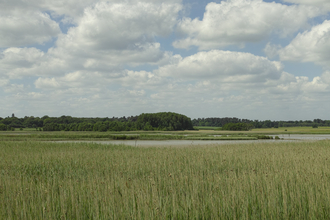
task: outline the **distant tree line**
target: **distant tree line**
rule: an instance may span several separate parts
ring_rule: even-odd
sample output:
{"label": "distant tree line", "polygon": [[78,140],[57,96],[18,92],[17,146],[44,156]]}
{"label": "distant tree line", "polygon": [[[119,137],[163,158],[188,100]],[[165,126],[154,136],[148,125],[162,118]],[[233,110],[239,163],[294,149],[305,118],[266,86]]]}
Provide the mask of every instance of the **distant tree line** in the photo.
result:
{"label": "distant tree line", "polygon": [[165,130],[169,131],[176,130],[189,130],[193,129],[193,126],[205,126],[222,127],[229,123],[245,123],[254,128],[301,127],[311,127],[330,126],[330,120],[324,120],[318,119],[301,121],[275,121],[267,120],[263,121],[255,120],[232,118],[227,117],[223,118],[200,118],[191,120],[191,119],[184,115],[170,112],[160,112],[162,113],[142,114],[138,116],[103,118],[83,118],[67,116],[55,117],[44,116],[42,117],[25,116],[24,118],[18,118],[12,115],[12,117],[0,118],[0,131],[11,130],[22,128],[34,128],[38,130],[51,131],[121,131],[150,130]]}
{"label": "distant tree line", "polygon": [[248,131],[252,129],[253,127],[253,125],[248,123],[228,123],[223,126],[222,125],[222,130],[239,131]]}
{"label": "distant tree line", "polygon": [[125,131],[146,130],[150,131],[155,130],[165,130],[169,131],[176,130],[192,130],[193,127],[191,119],[184,115],[170,112],[162,112],[158,113],[142,114],[138,116],[123,117],[119,118],[117,117],[107,118],[80,118],[68,116],[54,117],[44,116],[40,118],[39,117],[27,116],[23,118],[12,117],[0,118],[0,130],[12,130],[16,128],[35,128],[36,130],[51,131]]}
{"label": "distant tree line", "polygon": [[244,119],[239,119],[234,117],[232,118],[226,117],[224,118],[203,118],[193,119],[192,122],[194,126],[203,126],[222,127],[227,124],[230,123],[243,123],[252,124],[254,129],[255,128],[270,128],[275,127],[273,128],[284,127],[309,127],[326,126],[330,126],[330,120],[328,120],[314,119],[313,121],[309,120],[301,121],[303,120],[297,121],[276,121],[266,120],[264,121]]}

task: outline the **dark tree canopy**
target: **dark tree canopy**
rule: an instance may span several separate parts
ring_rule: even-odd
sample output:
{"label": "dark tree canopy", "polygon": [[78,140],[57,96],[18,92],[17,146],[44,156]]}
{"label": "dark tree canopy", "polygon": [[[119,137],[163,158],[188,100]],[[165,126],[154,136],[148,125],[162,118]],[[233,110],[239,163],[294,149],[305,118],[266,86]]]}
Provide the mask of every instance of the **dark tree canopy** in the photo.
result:
{"label": "dark tree canopy", "polygon": [[275,121],[267,120],[263,121],[259,120],[254,120],[244,119],[224,117],[225,118],[203,118],[193,119],[192,122],[193,122],[193,126],[205,126],[222,127],[229,123],[245,123],[252,124],[254,128],[270,128],[275,127],[273,128],[284,127],[311,127],[315,125],[320,126],[330,126],[330,120],[328,120],[314,119],[313,121],[309,120],[291,121]]}
{"label": "dark tree canopy", "polygon": [[253,127],[253,125],[252,124],[244,123],[229,123],[225,124],[222,128],[222,130],[239,131],[248,131],[252,129]]}
{"label": "dark tree canopy", "polygon": [[192,120],[186,116],[181,114],[170,112],[162,112],[158,113],[145,113],[138,116],[102,118],[83,118],[68,116],[54,117],[50,117],[46,115],[42,117],[26,116],[23,118],[12,117],[0,118],[0,130],[9,130],[23,128],[35,128],[36,130],[53,131],[125,131],[148,130],[189,130],[193,129],[193,126],[205,126],[222,127],[229,123],[241,123],[252,124],[253,128],[257,128],[300,127],[304,126],[315,127],[330,126],[330,120],[324,120],[318,119],[301,121],[276,121],[266,120],[264,121],[224,117],[226,118],[200,118]]}
{"label": "dark tree canopy", "polygon": [[193,127],[191,119],[184,115],[179,114],[170,112],[163,112],[159,113],[153,113],[155,114],[149,113],[145,113],[140,115],[137,120],[137,128],[143,130],[171,130],[169,131],[176,130],[193,130]]}
{"label": "dark tree canopy", "polygon": [[12,130],[12,128],[33,128],[37,129],[42,127],[44,131],[124,131],[147,130],[182,130],[193,129],[192,120],[186,116],[180,114],[169,112],[162,112],[160,113],[154,113],[142,114],[138,116],[123,117],[119,118],[114,117],[110,118],[78,118],[69,116],[53,117],[45,116],[41,118],[32,116],[21,118],[14,117],[0,118],[0,130]]}

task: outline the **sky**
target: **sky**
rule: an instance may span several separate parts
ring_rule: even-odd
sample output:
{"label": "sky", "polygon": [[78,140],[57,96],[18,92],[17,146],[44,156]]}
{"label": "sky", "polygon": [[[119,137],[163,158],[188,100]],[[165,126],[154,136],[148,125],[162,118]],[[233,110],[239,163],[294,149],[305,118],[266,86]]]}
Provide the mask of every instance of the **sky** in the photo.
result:
{"label": "sky", "polygon": [[100,0],[0,0],[0,117],[7,117],[14,113],[17,117],[46,115],[56,117],[67,115],[78,117],[111,117],[134,116],[142,113],[175,112],[194,118],[221,117],[234,117],[255,120],[311,120],[317,118],[326,120],[330,119],[330,0],[219,0],[215,1],[201,0],[112,0],[108,1]]}

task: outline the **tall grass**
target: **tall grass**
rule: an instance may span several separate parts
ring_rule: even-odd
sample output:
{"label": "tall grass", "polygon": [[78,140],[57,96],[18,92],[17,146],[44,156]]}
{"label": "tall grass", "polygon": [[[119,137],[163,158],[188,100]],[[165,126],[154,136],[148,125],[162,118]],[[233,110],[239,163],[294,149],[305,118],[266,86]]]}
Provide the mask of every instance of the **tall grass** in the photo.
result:
{"label": "tall grass", "polygon": [[217,145],[205,147],[170,148],[137,148],[124,146],[104,145],[80,143],[46,143],[28,142],[0,142],[0,219],[330,219],[330,141],[289,143],[259,143],[232,145]]}

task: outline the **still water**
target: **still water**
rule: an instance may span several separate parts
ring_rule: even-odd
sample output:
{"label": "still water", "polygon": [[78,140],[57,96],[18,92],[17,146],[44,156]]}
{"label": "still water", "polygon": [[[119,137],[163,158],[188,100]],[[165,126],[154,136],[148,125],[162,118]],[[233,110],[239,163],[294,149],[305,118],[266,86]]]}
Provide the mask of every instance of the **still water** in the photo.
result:
{"label": "still water", "polygon": [[58,142],[88,142],[104,144],[118,144],[116,145],[122,144],[131,146],[142,147],[178,147],[183,146],[181,147],[193,146],[204,145],[202,146],[209,145],[227,144],[250,143],[263,143],[278,142],[307,141],[313,141],[330,139],[330,135],[295,135],[297,134],[290,135],[284,134],[286,135],[269,135],[274,137],[279,136],[282,140],[274,140],[276,139],[270,140],[121,140],[99,141],[55,141]]}

